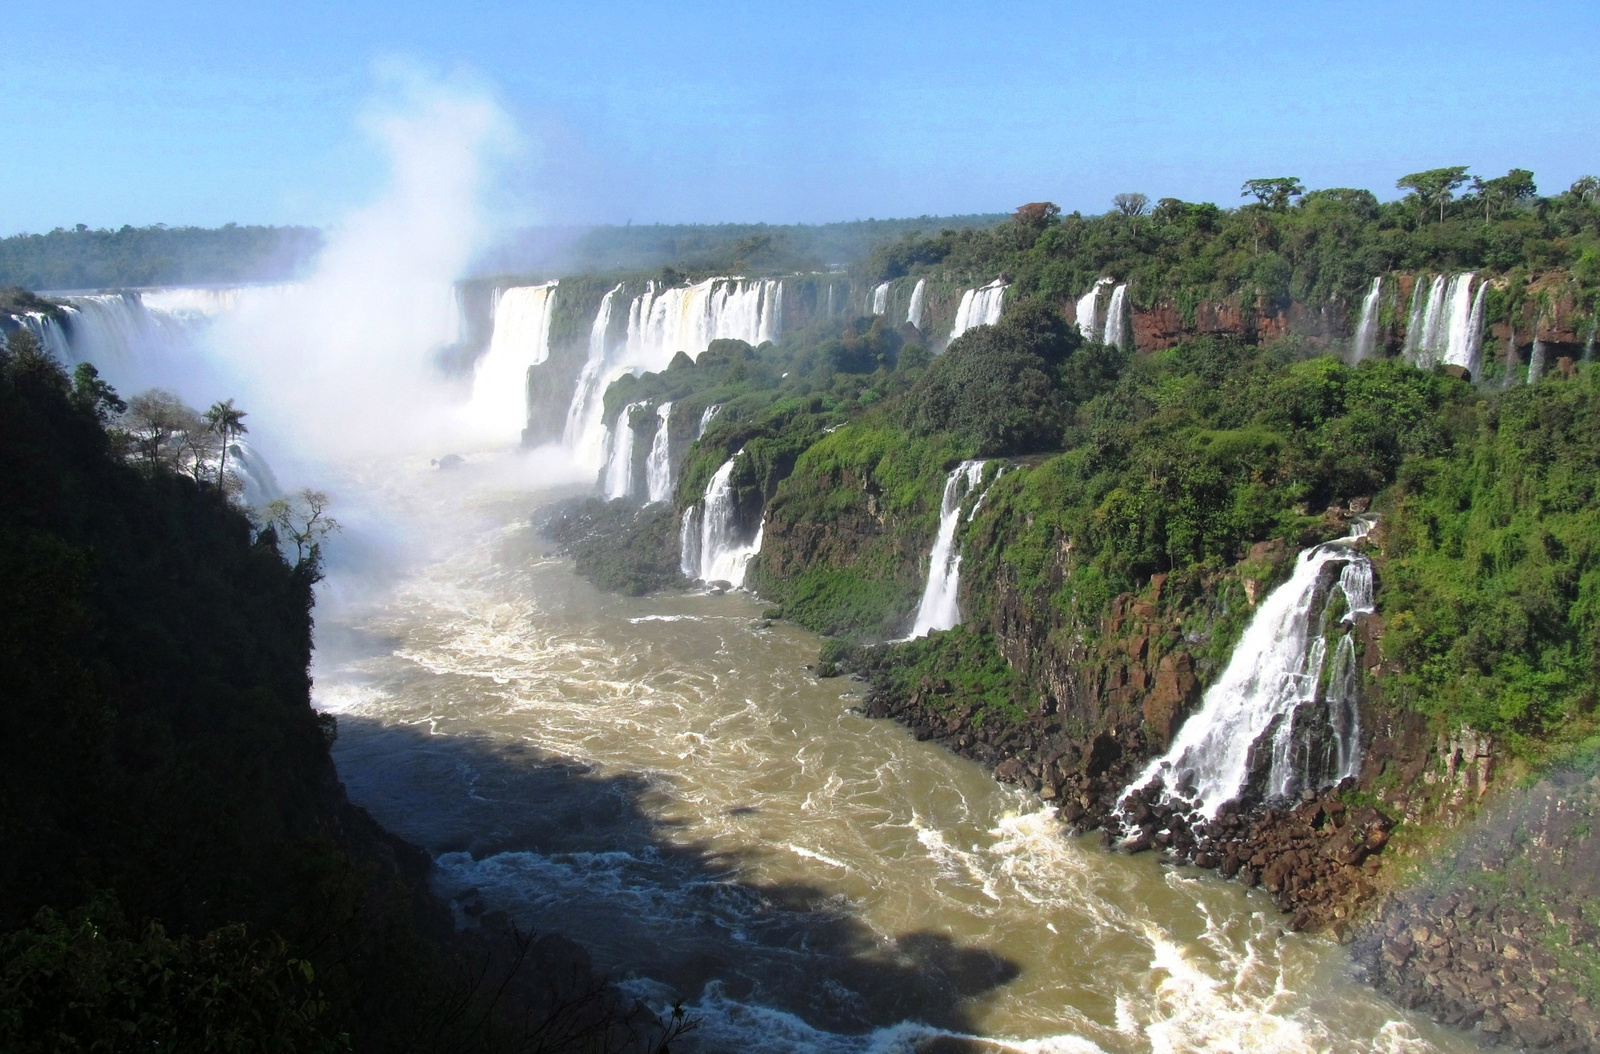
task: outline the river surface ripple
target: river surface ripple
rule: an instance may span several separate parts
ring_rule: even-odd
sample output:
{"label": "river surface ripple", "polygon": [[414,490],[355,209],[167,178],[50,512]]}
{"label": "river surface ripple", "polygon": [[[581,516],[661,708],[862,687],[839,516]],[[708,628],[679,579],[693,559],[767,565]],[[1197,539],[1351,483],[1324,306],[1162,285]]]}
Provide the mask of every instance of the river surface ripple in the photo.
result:
{"label": "river surface ripple", "polygon": [[627,988],[658,1007],[682,997],[703,1023],[683,1051],[907,1052],[937,1037],[985,1037],[974,1049],[1032,1051],[1470,1051],[1469,1042],[1394,1007],[1350,978],[1341,949],[1324,939],[1288,933],[1268,898],[1202,871],[1165,865],[1152,853],[1126,858],[1066,836],[1043,803],[892,723],[860,717],[858,685],[811,677],[818,638],[786,622],[762,626],[759,601],[746,595],[610,596],[589,586],[536,534],[535,509],[551,496],[518,484],[489,458],[448,473],[419,462],[375,466],[338,489],[377,559],[335,565],[319,611],[315,703],[341,719],[335,758],[353,800],[437,859],[437,887],[466,926],[485,911],[505,911],[526,927],[575,937]]}

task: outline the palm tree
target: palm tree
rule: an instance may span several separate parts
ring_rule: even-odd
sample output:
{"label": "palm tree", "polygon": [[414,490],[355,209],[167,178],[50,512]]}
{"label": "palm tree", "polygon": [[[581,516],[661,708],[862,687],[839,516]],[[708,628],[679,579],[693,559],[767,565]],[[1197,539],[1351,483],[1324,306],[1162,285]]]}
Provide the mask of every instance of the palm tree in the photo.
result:
{"label": "palm tree", "polygon": [[219,488],[223,485],[228,447],[231,439],[249,431],[241,420],[248,414],[235,408],[233,398],[214,403],[204,415],[209,429],[220,437],[222,445],[221,457],[219,461],[218,482]]}

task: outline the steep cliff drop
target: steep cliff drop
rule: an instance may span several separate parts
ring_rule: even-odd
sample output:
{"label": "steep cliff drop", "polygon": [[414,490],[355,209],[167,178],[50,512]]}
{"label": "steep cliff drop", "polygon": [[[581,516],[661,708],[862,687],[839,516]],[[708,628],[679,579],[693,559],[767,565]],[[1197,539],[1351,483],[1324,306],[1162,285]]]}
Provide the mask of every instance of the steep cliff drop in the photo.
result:
{"label": "steep cliff drop", "polygon": [[541,286],[514,287],[503,290],[495,300],[494,326],[488,349],[476,365],[470,411],[480,421],[509,436],[518,436],[528,422],[527,369],[548,359],[551,318],[555,305],[557,284],[552,282]]}
{"label": "steep cliff drop", "polygon": [[1353,652],[1346,656],[1347,633],[1336,644],[1335,669],[1341,674],[1329,691],[1321,683],[1329,633],[1373,610],[1371,563],[1355,548],[1372,527],[1369,521],[1358,521],[1348,536],[1301,552],[1291,578],[1265,597],[1222,673],[1204,696],[1200,711],[1185,722],[1167,754],[1153,761],[1124,794],[1117,807],[1125,813],[1136,791],[1148,799],[1151,785],[1159,787],[1164,800],[1194,812],[1191,822],[1214,819],[1220,808],[1253,792],[1271,798],[1329,786],[1352,772],[1358,759],[1352,692]]}
{"label": "steep cliff drop", "polygon": [[958,598],[961,555],[955,536],[962,520],[961,513],[964,500],[979,486],[986,461],[970,460],[964,462],[949,474],[943,491],[939,528],[929,559],[928,577],[908,640],[924,636],[933,631],[950,629],[960,623]]}

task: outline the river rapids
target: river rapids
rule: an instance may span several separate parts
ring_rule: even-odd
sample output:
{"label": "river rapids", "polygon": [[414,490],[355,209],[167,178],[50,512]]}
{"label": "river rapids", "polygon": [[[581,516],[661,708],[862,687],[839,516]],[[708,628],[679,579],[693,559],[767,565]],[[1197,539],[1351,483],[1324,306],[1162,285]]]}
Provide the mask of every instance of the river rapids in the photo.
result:
{"label": "river rapids", "polygon": [[451,472],[417,461],[372,464],[339,483],[344,502],[361,506],[385,559],[334,565],[319,609],[315,704],[340,718],[336,763],[354,801],[437,859],[436,887],[466,926],[503,912],[525,928],[575,937],[622,987],[659,1009],[682,999],[701,1026],[674,1049],[705,1051],[881,1052],[938,1049],[1037,1051],[1467,1051],[1468,1041],[1399,1010],[1354,980],[1341,949],[1325,939],[1290,933],[1267,898],[1205,872],[1166,865],[1152,853],[1128,858],[1067,836],[1044,804],[893,724],[861,717],[859,685],[811,676],[819,641],[794,625],[762,622],[757,598],[689,592],[628,599],[594,590],[537,534],[538,507],[560,495],[519,475],[536,456],[476,455]]}

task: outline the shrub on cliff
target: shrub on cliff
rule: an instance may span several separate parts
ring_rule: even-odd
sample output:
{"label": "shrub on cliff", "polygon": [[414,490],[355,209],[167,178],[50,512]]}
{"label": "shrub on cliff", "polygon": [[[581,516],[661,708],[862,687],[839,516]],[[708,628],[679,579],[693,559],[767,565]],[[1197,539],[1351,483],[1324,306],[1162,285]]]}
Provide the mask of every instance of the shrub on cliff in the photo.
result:
{"label": "shrub on cliff", "polygon": [[913,435],[949,434],[976,456],[987,457],[1026,453],[1058,447],[1074,396],[1063,383],[1063,367],[1079,348],[1082,340],[1053,307],[1029,300],[1016,306],[997,325],[976,327],[961,336],[930,365],[905,398],[901,416]]}

